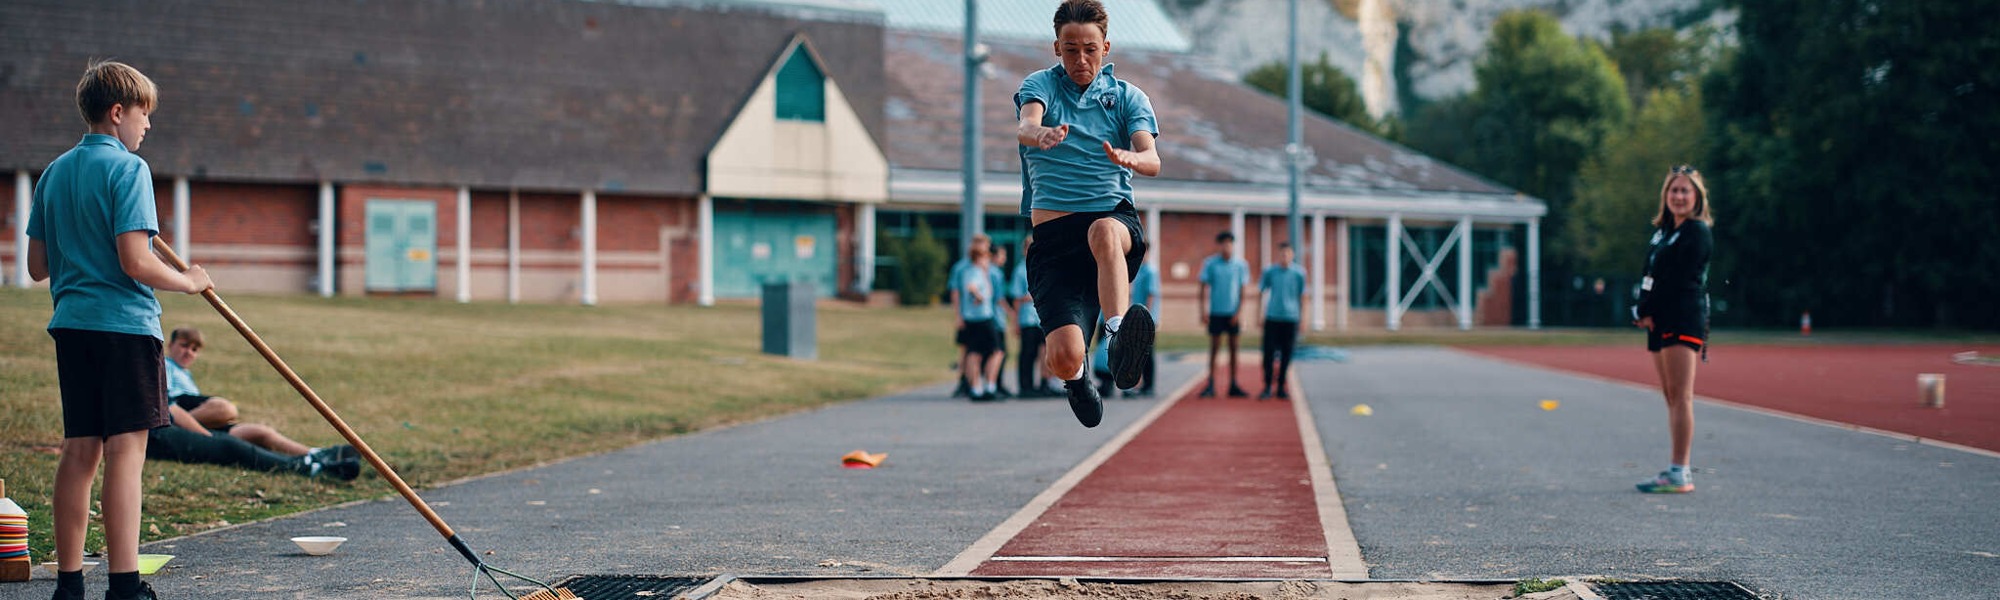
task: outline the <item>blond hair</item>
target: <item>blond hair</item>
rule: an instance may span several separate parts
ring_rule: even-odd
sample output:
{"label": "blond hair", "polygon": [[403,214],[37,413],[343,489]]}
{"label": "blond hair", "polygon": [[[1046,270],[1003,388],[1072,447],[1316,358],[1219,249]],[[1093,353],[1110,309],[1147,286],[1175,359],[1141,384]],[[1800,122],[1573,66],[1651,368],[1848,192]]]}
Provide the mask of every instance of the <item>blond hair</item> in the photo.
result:
{"label": "blond hair", "polygon": [[1657,227],[1671,221],[1672,215],[1667,203],[1667,191],[1676,178],[1686,178],[1694,189],[1696,196],[1696,202],[1690,218],[1712,225],[1714,221],[1709,204],[1709,196],[1705,181],[1700,172],[1687,165],[1681,165],[1672,168],[1663,181],[1659,197],[1659,211],[1650,222]]}
{"label": "blond hair", "polygon": [[157,104],[158,92],[156,85],[150,78],[131,66],[115,61],[101,60],[91,64],[78,84],[76,92],[78,107],[87,123],[94,125],[103,122],[113,105],[123,105],[129,109],[141,109],[151,113]]}

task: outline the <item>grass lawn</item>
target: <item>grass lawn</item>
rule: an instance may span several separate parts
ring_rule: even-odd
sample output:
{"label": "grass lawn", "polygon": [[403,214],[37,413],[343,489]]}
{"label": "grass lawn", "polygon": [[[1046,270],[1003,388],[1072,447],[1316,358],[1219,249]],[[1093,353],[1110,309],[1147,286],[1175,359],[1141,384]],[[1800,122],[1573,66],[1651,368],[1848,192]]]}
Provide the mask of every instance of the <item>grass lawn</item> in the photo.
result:
{"label": "grass lawn", "polygon": [[[758,307],[751,305],[700,307],[463,304],[427,299],[366,299],[224,294],[227,301],[314,390],[415,487],[631,445],[668,436],[861,398],[949,378],[951,312],[946,309],[873,309],[829,303],[819,310],[819,361],[803,362],[761,355]],[[45,330],[51,310],[47,290],[0,289],[0,472],[9,496],[30,512],[36,561],[53,554],[49,506],[62,428],[53,344]],[[148,461],[144,540],[153,540],[395,492],[370,470],[352,484],[229,468]],[[165,328],[191,324],[204,330],[209,345],[193,370],[203,391],[236,401],[246,422],[269,424],[311,446],[341,443],[338,435],[216,312],[197,296],[162,295]],[[101,531],[94,526],[86,548],[101,550]]]}

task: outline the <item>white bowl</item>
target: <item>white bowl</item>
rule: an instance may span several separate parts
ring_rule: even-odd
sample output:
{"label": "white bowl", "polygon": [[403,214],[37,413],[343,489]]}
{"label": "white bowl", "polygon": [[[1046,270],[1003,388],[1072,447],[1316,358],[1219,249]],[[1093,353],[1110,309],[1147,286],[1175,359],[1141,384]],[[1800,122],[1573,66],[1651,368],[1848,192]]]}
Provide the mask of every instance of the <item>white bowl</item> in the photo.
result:
{"label": "white bowl", "polygon": [[[41,563],[43,568],[52,575],[57,574],[59,569],[57,562],[50,561]],[[98,561],[82,561],[81,572],[87,574],[100,564]]]}
{"label": "white bowl", "polygon": [[348,539],[344,537],[332,536],[303,536],[290,539],[309,555],[317,556],[330,554],[340,545]]}

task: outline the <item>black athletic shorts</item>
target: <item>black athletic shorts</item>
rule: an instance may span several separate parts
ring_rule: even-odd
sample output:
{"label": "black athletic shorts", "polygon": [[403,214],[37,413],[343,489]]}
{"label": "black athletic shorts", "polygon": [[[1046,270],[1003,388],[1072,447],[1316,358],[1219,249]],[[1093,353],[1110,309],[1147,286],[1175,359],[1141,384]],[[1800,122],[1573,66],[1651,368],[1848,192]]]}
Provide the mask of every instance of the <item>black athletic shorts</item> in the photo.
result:
{"label": "black athletic shorts", "polygon": [[48,330],[55,342],[65,438],[104,438],[170,424],[162,349],[159,339],[154,336],[60,328]]}
{"label": "black athletic shorts", "polygon": [[1657,352],[1671,345],[1683,345],[1703,352],[1708,344],[1709,330],[1704,297],[1691,297],[1677,302],[1662,302],[1652,317],[1653,327],[1647,331],[1649,352]]}
{"label": "black athletic shorts", "polygon": [[1030,246],[1026,257],[1030,291],[1042,320],[1043,332],[1052,333],[1066,325],[1082,326],[1086,342],[1095,334],[1101,308],[1098,292],[1097,262],[1088,244],[1089,227],[1101,218],[1112,218],[1125,226],[1131,238],[1131,249],[1125,256],[1128,282],[1135,278],[1146,254],[1147,244],[1135,209],[1130,202],[1122,202],[1111,211],[1074,213],[1033,226],[1034,243]]}
{"label": "black athletic shorts", "polygon": [[1267,353],[1281,350],[1287,352],[1293,351],[1296,345],[1300,323],[1295,321],[1278,321],[1267,319],[1263,322],[1263,331],[1262,350]]}
{"label": "black athletic shorts", "polygon": [[202,395],[183,394],[174,396],[170,399],[172,403],[187,411],[191,412],[212,398],[212,396]]}
{"label": "black athletic shorts", "polygon": [[1220,334],[1229,334],[1235,336],[1244,332],[1244,322],[1232,314],[1215,314],[1211,311],[1208,315],[1208,335],[1213,336],[1220,336]]}
{"label": "black athletic shorts", "polygon": [[1003,335],[1000,331],[995,320],[965,321],[964,337],[967,354],[986,355],[995,352]]}

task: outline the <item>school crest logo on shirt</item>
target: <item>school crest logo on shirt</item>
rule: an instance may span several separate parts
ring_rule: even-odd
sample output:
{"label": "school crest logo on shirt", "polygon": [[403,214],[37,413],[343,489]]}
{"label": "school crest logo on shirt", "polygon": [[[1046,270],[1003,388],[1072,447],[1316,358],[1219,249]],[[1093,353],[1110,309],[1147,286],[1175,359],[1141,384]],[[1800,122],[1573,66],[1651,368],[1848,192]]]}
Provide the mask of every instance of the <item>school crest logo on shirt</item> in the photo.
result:
{"label": "school crest logo on shirt", "polygon": [[1103,108],[1108,110],[1115,109],[1117,102],[1115,95],[1108,93],[1104,93],[1098,98],[1098,102]]}

